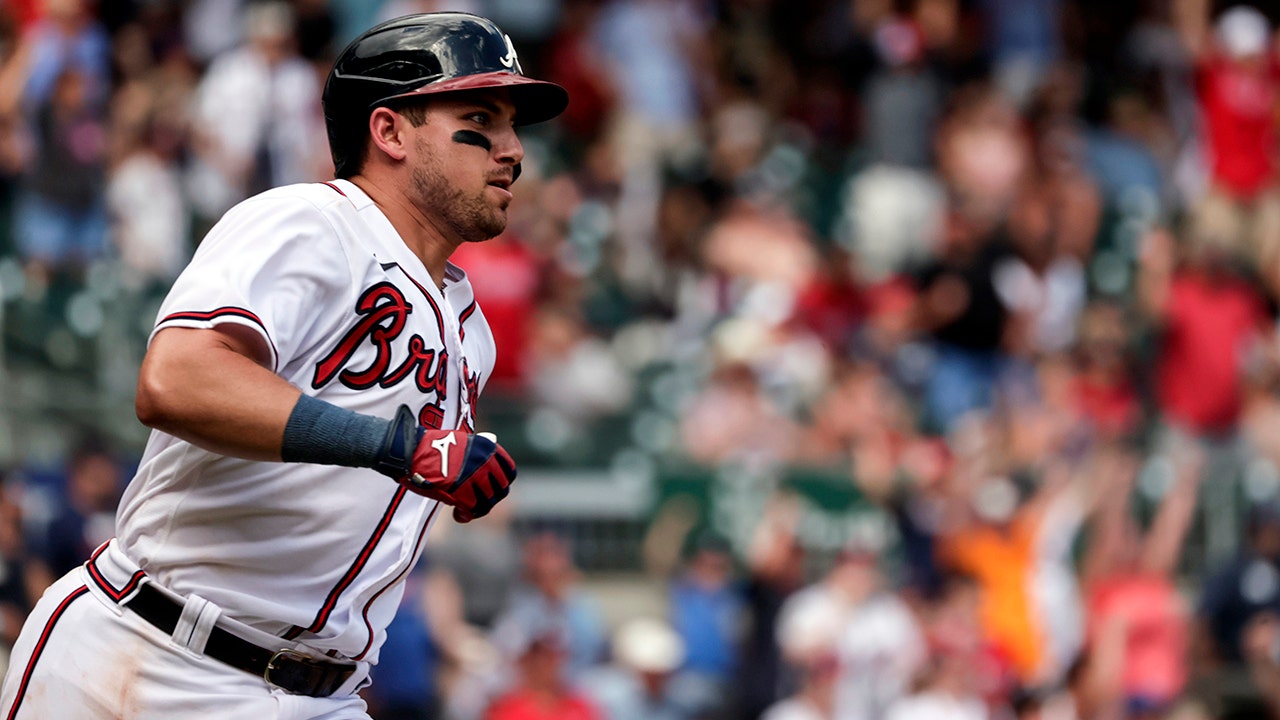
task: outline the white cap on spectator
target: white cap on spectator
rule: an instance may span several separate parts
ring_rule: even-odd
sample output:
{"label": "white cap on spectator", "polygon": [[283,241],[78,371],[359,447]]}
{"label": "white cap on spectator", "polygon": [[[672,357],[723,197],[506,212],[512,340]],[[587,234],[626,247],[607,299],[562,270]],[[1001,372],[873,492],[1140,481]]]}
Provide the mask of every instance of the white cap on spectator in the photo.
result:
{"label": "white cap on spectator", "polygon": [[1227,56],[1234,58],[1241,58],[1265,53],[1270,39],[1271,29],[1265,16],[1252,6],[1234,6],[1222,14],[1216,24],[1216,35],[1218,43]]}
{"label": "white cap on spectator", "polygon": [[1015,483],[1008,476],[998,475],[983,480],[974,490],[971,500],[973,509],[982,520],[992,523],[1005,523],[1014,515],[1020,502],[1019,491]]}
{"label": "white cap on spectator", "polygon": [[651,618],[637,618],[627,622],[620,627],[614,637],[614,655],[619,663],[640,672],[659,673],[672,672],[684,661],[685,651],[683,641],[666,622]]}
{"label": "white cap on spectator", "polygon": [[829,592],[819,592],[808,590],[793,596],[784,606],[777,623],[776,634],[779,647],[787,661],[799,665],[805,665],[826,654],[834,652],[837,641],[847,622],[848,608]]}

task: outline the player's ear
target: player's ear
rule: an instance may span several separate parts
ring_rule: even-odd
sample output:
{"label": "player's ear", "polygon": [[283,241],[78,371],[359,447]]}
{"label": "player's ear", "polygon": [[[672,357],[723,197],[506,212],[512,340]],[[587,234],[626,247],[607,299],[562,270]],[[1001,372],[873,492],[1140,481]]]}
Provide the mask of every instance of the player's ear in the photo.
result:
{"label": "player's ear", "polygon": [[399,114],[386,107],[377,107],[371,113],[369,119],[369,127],[372,146],[372,151],[376,153],[381,152],[391,159],[397,161],[403,160],[407,155],[407,136],[404,131],[407,125],[406,120]]}

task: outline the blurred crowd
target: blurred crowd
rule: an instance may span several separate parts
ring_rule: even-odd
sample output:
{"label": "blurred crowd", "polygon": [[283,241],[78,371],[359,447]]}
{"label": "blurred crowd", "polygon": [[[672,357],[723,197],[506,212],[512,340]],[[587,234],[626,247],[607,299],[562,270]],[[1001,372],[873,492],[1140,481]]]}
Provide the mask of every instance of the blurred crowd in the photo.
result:
{"label": "blurred crowd", "polygon": [[[269,186],[331,177],[319,97],[329,64],[345,42],[378,20],[416,11],[467,10],[493,17],[513,38],[527,72],[564,84],[573,100],[560,120],[523,131],[527,158],[506,234],[459,250],[454,260],[469,272],[500,349],[480,414],[525,413],[530,452],[569,451],[617,416],[632,417],[629,442],[657,463],[691,463],[732,479],[792,466],[833,469],[888,519],[886,536],[852,534],[830,553],[804,542],[812,504],[780,488],[768,491],[747,543],[694,523],[652,524],[643,571],[665,601],[662,610],[611,622],[574,560],[582,551],[566,533],[517,529],[508,509],[474,526],[437,528],[367,692],[375,718],[763,720],[1200,719],[1280,718],[1280,6],[1204,0],[2,0],[0,21],[0,358],[71,368],[76,358],[52,338],[93,336],[119,298],[158,299],[214,221],[234,203]],[[33,597],[111,534],[113,507],[137,451],[90,427],[54,469],[15,462],[0,498],[0,640],[11,642]],[[139,311],[137,346],[153,318]]]}

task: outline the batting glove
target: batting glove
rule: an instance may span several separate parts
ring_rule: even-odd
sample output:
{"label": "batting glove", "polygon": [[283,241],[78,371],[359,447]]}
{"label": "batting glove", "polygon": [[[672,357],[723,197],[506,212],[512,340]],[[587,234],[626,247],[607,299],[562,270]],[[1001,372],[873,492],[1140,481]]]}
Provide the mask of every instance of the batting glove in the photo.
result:
{"label": "batting glove", "polygon": [[509,487],[517,475],[516,467],[508,453],[488,434],[475,434],[460,430],[429,430],[418,425],[411,411],[403,405],[397,414],[384,448],[383,459],[376,468],[415,493],[453,506],[454,519],[464,523],[485,515],[509,493]]}

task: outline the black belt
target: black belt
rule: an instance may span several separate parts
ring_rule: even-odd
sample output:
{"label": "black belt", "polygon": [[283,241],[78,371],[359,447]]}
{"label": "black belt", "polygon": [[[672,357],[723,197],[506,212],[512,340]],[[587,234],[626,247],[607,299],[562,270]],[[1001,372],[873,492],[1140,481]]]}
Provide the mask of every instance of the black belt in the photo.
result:
{"label": "black belt", "polygon": [[[212,630],[203,651],[204,655],[264,679],[269,683],[296,694],[318,697],[326,697],[333,694],[354,672],[356,666],[314,659],[292,650],[271,650],[257,646],[216,626]],[[143,583],[133,598],[123,605],[165,633],[172,634],[182,614],[183,606],[149,584]]]}

